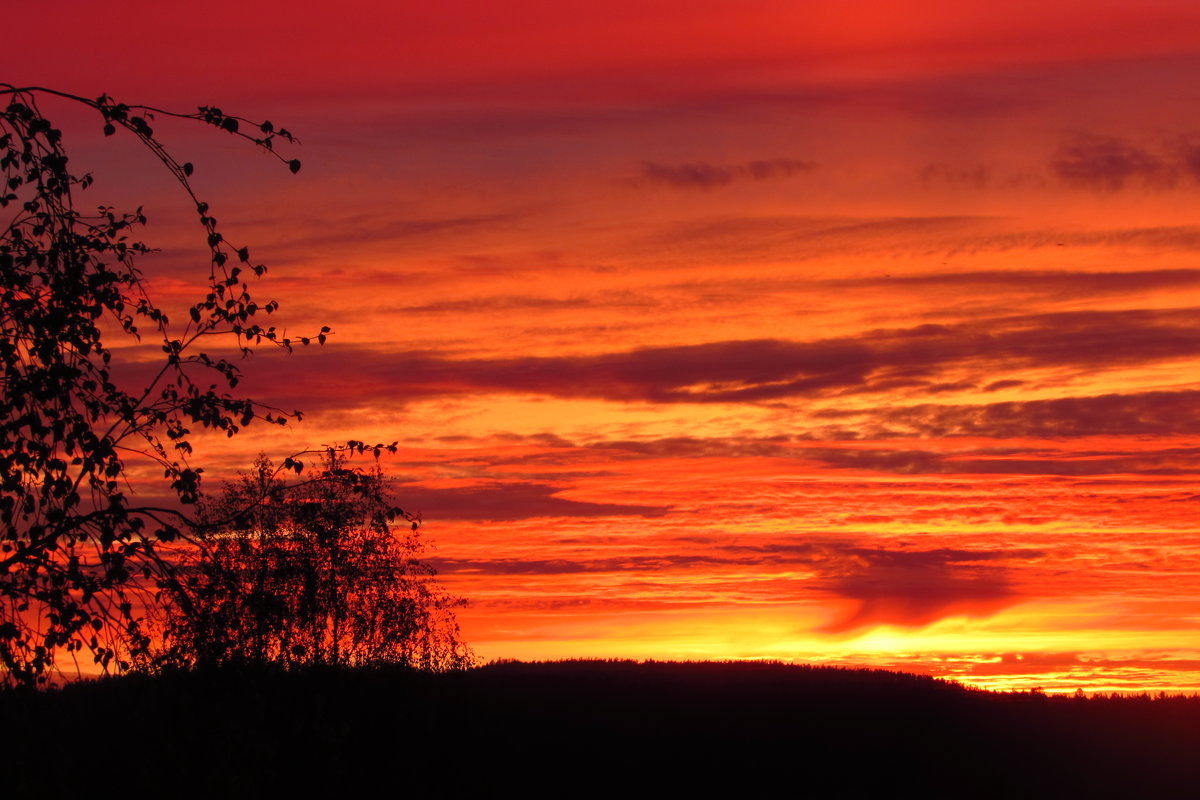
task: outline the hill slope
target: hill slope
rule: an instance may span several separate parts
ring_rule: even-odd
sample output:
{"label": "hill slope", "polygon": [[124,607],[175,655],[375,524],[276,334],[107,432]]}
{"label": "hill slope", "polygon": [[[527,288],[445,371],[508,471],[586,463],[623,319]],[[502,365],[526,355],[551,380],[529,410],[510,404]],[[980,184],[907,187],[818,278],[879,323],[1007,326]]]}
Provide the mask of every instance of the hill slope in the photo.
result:
{"label": "hill slope", "polygon": [[324,788],[342,793],[384,778],[390,795],[476,796],[505,788],[520,795],[715,794],[839,797],[917,793],[925,797],[1200,797],[1200,700],[1185,698],[1084,700],[984,693],[920,676],[889,672],[750,663],[648,663],[585,661],[538,664],[504,663],[462,673],[431,675],[389,670],[220,673],[108,680],[35,695],[0,694],[5,786],[21,794],[48,796],[101,785],[137,792],[198,792],[245,796]]}

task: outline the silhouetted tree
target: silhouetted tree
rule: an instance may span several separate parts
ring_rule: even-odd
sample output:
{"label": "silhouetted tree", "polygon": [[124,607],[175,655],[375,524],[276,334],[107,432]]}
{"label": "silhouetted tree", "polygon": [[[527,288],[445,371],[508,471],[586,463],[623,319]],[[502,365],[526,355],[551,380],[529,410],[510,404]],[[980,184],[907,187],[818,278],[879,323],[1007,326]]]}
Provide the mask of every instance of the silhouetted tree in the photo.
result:
{"label": "silhouetted tree", "polygon": [[263,664],[348,666],[393,663],[429,670],[455,669],[470,664],[470,655],[459,637],[453,609],[462,603],[448,596],[433,580],[434,569],[420,559],[419,519],[389,503],[386,481],[377,463],[370,469],[350,468],[341,452],[327,450],[320,468],[304,481],[289,486],[265,455],[236,482],[227,484],[221,498],[206,505],[196,559],[181,570],[177,588],[184,607],[172,606],[166,625],[167,661],[189,665]]}
{"label": "silhouetted tree", "polygon": [[[312,337],[290,338],[256,320],[275,311],[278,303],[253,300],[246,279],[266,272],[245,247],[229,243],[190,183],[194,165],[177,160],[157,139],[152,126],[163,116],[214,126],[282,160],[294,174],[301,163],[276,154],[275,144],[295,142],[290,132],[204,107],[187,114],[119,103],[107,96],[91,99],[39,87],[0,85],[0,191],[0,288],[0,648],[0,682],[38,683],[65,657],[75,659],[86,649],[103,668],[126,668],[132,658],[147,654],[150,643],[142,618],[154,590],[173,581],[172,562],[163,547],[179,539],[190,521],[186,508],[198,502],[200,469],[188,465],[193,429],[214,429],[232,436],[255,419],[278,425],[299,417],[229,393],[239,380],[235,362],[215,354],[246,355],[261,344],[284,348],[326,339],[327,327]],[[207,254],[207,284],[182,325],[173,325],[150,297],[134,260],[149,250],[135,235],[146,220],[141,208],[125,214],[103,205],[81,210],[78,196],[92,184],[92,175],[70,170],[62,134],[38,108],[50,97],[94,110],[105,135],[131,134],[178,183],[195,209]],[[181,507],[143,505],[127,496],[129,461],[156,463]],[[136,386],[121,383],[112,339],[120,340],[152,377]]]}

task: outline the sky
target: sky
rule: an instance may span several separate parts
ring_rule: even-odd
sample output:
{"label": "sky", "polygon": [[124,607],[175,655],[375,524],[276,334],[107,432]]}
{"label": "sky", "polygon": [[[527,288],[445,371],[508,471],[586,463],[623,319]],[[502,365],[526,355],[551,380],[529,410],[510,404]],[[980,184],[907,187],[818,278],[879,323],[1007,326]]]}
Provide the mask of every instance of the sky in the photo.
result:
{"label": "sky", "polygon": [[[4,47],[4,80],[187,112],[203,104],[286,127],[298,136],[299,174],[219,131],[163,120],[155,131],[172,152],[196,164],[195,185],[228,236],[270,266],[254,294],[281,302],[274,322],[300,334],[331,326],[325,346],[252,357],[239,391],[305,416],[288,430],[252,425],[234,439],[200,438],[195,459],[212,487],[254,461],[349,439],[400,443],[384,462],[402,507],[418,512],[443,584],[471,602],[459,614],[464,636],[481,659],[589,657],[776,660],[898,668],[1000,689],[1200,691],[1200,257],[1200,6],[1191,1],[813,2],[360,2],[313,8],[218,0],[199,6],[131,2],[112,9],[69,0],[5,10],[13,30],[55,30]],[[95,172],[95,202],[146,209],[152,254],[141,262],[155,297],[169,311],[194,301],[205,276],[202,235],[180,190],[134,142],[100,137],[97,122],[48,99],[41,110],[64,125],[75,169]]]}

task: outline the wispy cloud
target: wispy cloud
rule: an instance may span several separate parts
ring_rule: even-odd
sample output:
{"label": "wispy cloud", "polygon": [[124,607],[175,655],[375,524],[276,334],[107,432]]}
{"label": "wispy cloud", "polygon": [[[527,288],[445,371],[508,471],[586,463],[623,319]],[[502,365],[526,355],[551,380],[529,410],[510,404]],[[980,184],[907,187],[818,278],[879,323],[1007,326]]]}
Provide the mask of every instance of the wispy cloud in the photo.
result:
{"label": "wispy cloud", "polygon": [[1120,271],[1017,270],[1003,271],[972,271],[876,276],[853,279],[833,279],[819,282],[825,286],[840,288],[902,287],[925,288],[944,288],[962,293],[968,291],[1016,293],[1023,294],[1079,296],[1084,295],[1123,294],[1172,287],[1193,287],[1200,283],[1200,269],[1181,268]]}
{"label": "wispy cloud", "polygon": [[1051,162],[1051,168],[1055,175],[1066,183],[1087,188],[1115,191],[1122,189],[1130,182],[1137,181],[1146,186],[1159,187],[1174,185],[1178,177],[1177,168],[1144,149],[1120,138],[1092,135],[1085,135],[1063,145]]}
{"label": "wispy cloud", "polygon": [[[1009,437],[1066,437],[1108,435],[1134,435],[1163,436],[1200,433],[1200,391],[1180,390],[1061,398],[971,405],[933,404],[855,410],[826,409],[814,413],[817,418],[832,419],[858,418],[866,421],[865,436],[912,435],[926,437],[956,436]],[[1021,385],[1021,381],[1001,381],[983,388],[989,392]]]}
{"label": "wispy cloud", "polygon": [[734,164],[715,165],[704,161],[675,164],[644,162],[636,182],[663,185],[679,189],[701,190],[705,191],[724,187],[736,181],[761,181],[782,179],[813,171],[817,166],[816,162],[787,158],[774,158]]}
{"label": "wispy cloud", "polygon": [[791,596],[814,595],[850,602],[849,611],[820,629],[826,633],[840,633],[879,624],[923,626],[949,614],[989,614],[1023,599],[1011,581],[1011,568],[1044,558],[1043,551],[1031,549],[961,549],[891,550],[869,547],[850,541],[777,541],[754,545],[710,545],[704,553],[660,553],[589,557],[543,558],[439,559],[438,569],[447,573],[490,575],[549,575],[618,574],[643,583],[682,573],[760,574],[764,571],[809,574],[777,585]]}
{"label": "wispy cloud", "polygon": [[1026,448],[991,449],[969,449],[959,452],[914,448],[900,449],[878,448],[812,448],[804,451],[806,456],[826,467],[910,475],[1037,475],[1071,477],[1130,474],[1151,475],[1190,475],[1200,470],[1200,447],[1160,448],[1146,453],[1116,451],[1085,453],[1072,453]]}

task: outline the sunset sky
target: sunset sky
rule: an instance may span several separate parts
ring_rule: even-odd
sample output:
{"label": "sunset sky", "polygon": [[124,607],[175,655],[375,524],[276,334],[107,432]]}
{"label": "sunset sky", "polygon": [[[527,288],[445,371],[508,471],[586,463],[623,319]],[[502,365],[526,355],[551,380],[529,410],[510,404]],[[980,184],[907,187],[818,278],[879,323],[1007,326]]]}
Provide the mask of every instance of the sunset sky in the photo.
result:
{"label": "sunset sky", "polygon": [[[315,7],[220,1],[190,5],[64,1],[9,9],[3,80],[185,111],[204,105],[286,126],[300,138],[298,174],[220,131],[163,120],[155,132],[175,154],[196,164],[195,184],[226,232],[271,268],[255,295],[281,301],[274,322],[300,334],[331,326],[325,347],[254,356],[239,392],[306,415],[289,430],[252,425],[234,440],[199,439],[195,460],[214,489],[262,451],[275,458],[348,438],[401,443],[385,463],[401,506],[420,513],[444,584],[471,602],[460,614],[464,636],[480,657],[766,658],[907,669],[992,688],[1200,690],[1200,8],[1195,1],[1017,0],[1001,3],[770,0],[766,2],[343,2]],[[146,241],[161,251],[141,261],[157,301],[171,312],[194,301],[207,273],[203,237],[185,197],[148,154],[68,105],[45,100],[41,110],[64,126],[73,167],[97,177],[83,200],[147,210]]]}

